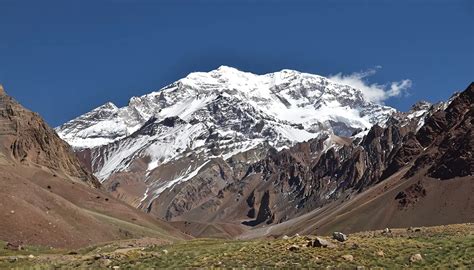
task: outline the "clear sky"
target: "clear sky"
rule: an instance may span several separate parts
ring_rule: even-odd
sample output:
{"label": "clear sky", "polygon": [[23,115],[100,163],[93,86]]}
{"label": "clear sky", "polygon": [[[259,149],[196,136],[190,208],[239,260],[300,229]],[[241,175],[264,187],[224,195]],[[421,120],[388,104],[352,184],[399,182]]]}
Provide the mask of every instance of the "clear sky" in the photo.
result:
{"label": "clear sky", "polygon": [[111,0],[43,1],[0,0],[0,81],[9,93],[27,107],[41,114],[51,125],[56,126],[108,101],[123,107],[131,96],[138,96],[161,88],[193,71],[208,71],[226,65],[256,73],[266,73],[287,68],[326,76],[339,74],[339,79],[359,79],[368,87],[393,93],[390,82],[408,82],[398,96],[381,99],[387,104],[405,111],[419,99],[433,101],[446,100],[455,90],[463,90],[474,78],[474,1],[468,0],[386,0],[327,0],[323,1],[283,0],[240,1],[230,0],[171,0],[167,1]]}

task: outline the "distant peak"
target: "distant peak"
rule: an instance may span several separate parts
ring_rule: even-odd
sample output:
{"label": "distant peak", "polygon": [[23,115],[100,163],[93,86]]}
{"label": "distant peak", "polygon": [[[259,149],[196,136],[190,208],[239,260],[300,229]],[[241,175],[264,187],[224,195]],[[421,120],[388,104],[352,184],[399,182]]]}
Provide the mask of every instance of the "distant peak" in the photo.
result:
{"label": "distant peak", "polygon": [[96,110],[115,110],[119,108],[115,105],[115,104],[111,102],[108,102],[96,108]]}
{"label": "distant peak", "polygon": [[259,75],[265,76],[277,74],[301,74],[301,72],[296,70],[288,69],[283,69],[279,71],[262,74],[258,74],[251,72],[240,70],[236,68],[224,65],[221,65],[216,69],[210,72],[227,73],[240,73],[256,75],[258,76]]}
{"label": "distant peak", "polygon": [[236,70],[236,68],[224,65],[222,65],[218,67],[217,70],[230,70],[228,69],[232,70]]}
{"label": "distant peak", "polygon": [[300,71],[289,69],[283,69],[279,72],[282,73],[301,73]]}
{"label": "distant peak", "polygon": [[6,95],[6,93],[3,87],[4,86],[0,84],[0,95]]}
{"label": "distant peak", "polygon": [[236,68],[224,65],[221,65],[216,69],[210,72],[225,73],[244,73],[244,72]]}
{"label": "distant peak", "polygon": [[418,102],[412,106],[411,110],[414,111],[422,110],[426,110],[430,108],[432,104],[426,101],[420,101]]}

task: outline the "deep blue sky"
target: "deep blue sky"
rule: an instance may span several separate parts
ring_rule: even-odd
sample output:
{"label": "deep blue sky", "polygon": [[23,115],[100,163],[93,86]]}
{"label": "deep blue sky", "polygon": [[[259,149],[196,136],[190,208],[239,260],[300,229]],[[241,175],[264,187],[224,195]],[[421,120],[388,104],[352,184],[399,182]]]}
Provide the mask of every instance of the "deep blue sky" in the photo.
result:
{"label": "deep blue sky", "polygon": [[256,73],[265,73],[287,68],[323,75],[356,72],[377,66],[383,66],[376,75],[368,78],[371,82],[381,83],[410,79],[413,83],[409,96],[393,98],[385,102],[404,111],[419,99],[434,101],[447,99],[455,90],[463,90],[474,78],[474,0],[433,0],[385,1],[381,0],[273,1],[194,0],[146,1],[119,0],[43,1],[0,0],[0,81],[9,93],[27,107],[41,114],[54,127],[108,101],[124,106],[131,96],[148,93],[180,78],[193,71],[209,71],[223,64]]}

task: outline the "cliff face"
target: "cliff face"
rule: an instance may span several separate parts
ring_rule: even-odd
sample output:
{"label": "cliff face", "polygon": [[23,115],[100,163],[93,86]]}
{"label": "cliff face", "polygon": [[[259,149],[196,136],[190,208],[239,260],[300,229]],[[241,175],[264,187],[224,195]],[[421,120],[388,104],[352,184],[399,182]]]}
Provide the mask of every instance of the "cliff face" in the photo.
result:
{"label": "cliff face", "polygon": [[69,145],[59,138],[53,129],[49,127],[39,115],[26,109],[6,94],[2,86],[0,89],[0,151],[7,160],[29,166],[37,166],[47,168],[58,174],[63,174],[70,177],[79,179],[91,186],[100,187],[100,184],[94,176],[83,168]]}
{"label": "cliff face", "polygon": [[[250,164],[245,162],[245,157],[235,157],[226,161],[215,161],[202,169],[196,177],[187,181],[185,185],[178,185],[169,196],[159,198],[147,210],[156,215],[163,216],[170,220],[197,220],[201,222],[223,222],[244,220],[243,224],[252,227],[283,222],[323,206],[335,200],[342,198],[350,199],[353,195],[368,189],[399,170],[406,165],[405,160],[411,159],[422,151],[421,146],[415,141],[415,134],[420,118],[410,119],[402,115],[391,119],[384,128],[377,125],[368,130],[363,138],[349,138],[332,135],[302,143],[281,151],[271,149],[258,161]],[[249,156],[255,155],[252,150],[245,154]]]}
{"label": "cliff face", "polygon": [[432,164],[427,164],[429,166],[428,174],[432,177],[442,179],[450,179],[456,177],[472,176],[474,169],[474,160],[473,156],[474,142],[473,130],[474,118],[474,83],[471,83],[467,90],[461,93],[458,97],[453,100],[445,111],[440,111],[433,115],[426,124],[420,131],[418,135],[423,146],[436,149],[438,153],[432,159]]}
{"label": "cliff face", "polygon": [[[444,180],[471,177],[474,171],[472,154],[473,144],[472,128],[473,120],[473,83],[465,91],[453,97],[449,102],[433,105],[419,104],[407,113],[400,113],[391,117],[383,127],[376,125],[365,132],[364,136],[342,137],[333,135],[298,144],[288,149],[278,151],[270,149],[258,162],[246,163],[243,156],[213,163],[203,168],[197,176],[187,181],[185,185],[179,185],[166,197],[160,197],[146,210],[170,220],[209,223],[240,223],[250,227],[261,227],[288,221],[307,213],[313,212],[332,204],[337,201],[341,203],[350,202],[360,194],[371,191],[375,186],[384,185],[376,197],[386,193],[394,182],[407,184],[387,204],[395,203],[395,211],[403,211],[408,207],[417,209],[418,202],[425,200],[428,205],[429,197],[443,189],[438,179]],[[469,205],[468,198],[463,195],[459,198],[446,199]],[[434,224],[441,222],[442,218],[435,215],[429,219]],[[467,221],[469,216],[459,216],[456,220]],[[469,180],[464,179],[463,185],[469,186]],[[240,170],[233,170],[237,164],[241,164]],[[417,220],[407,215],[404,220]],[[252,156],[252,150],[246,154]]]}

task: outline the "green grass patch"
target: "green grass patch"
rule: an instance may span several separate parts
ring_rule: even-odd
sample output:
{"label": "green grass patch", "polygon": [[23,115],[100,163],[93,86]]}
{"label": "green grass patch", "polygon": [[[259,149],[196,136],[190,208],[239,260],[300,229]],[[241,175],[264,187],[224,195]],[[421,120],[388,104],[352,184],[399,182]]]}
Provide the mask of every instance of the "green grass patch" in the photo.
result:
{"label": "green grass patch", "polygon": [[[335,248],[321,248],[307,247],[308,237],[296,237],[285,240],[281,239],[273,240],[266,239],[243,241],[239,241],[212,239],[199,239],[188,241],[181,241],[167,245],[139,247],[128,249],[121,248],[113,243],[80,250],[76,256],[58,256],[56,261],[41,260],[41,256],[37,258],[36,264],[29,264],[39,267],[53,266],[60,268],[106,268],[120,265],[120,269],[179,268],[322,268],[332,267],[353,269],[362,266],[366,268],[381,268],[390,269],[411,268],[440,269],[451,268],[471,269],[474,265],[474,237],[472,225],[454,230],[436,230],[432,232],[395,234],[390,236],[382,235],[381,232],[349,235],[349,240],[343,243],[334,242]],[[0,259],[0,267],[9,268],[19,266],[28,266],[29,261],[24,260],[17,263],[2,264]],[[416,262],[410,262],[410,256],[418,253],[422,255],[423,260]],[[288,249],[293,245],[298,245],[298,249],[292,252]],[[353,260],[347,260],[343,255],[352,255]]]}

